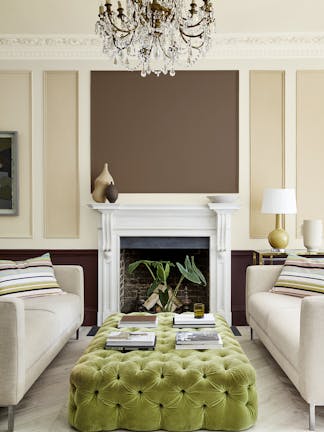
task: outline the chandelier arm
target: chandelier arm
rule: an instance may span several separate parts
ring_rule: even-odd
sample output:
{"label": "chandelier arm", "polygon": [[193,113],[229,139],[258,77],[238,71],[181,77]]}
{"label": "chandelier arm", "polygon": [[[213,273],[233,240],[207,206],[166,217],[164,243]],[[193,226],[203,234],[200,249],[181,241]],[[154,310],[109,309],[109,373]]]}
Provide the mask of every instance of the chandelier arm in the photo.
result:
{"label": "chandelier arm", "polygon": [[203,31],[200,33],[196,35],[189,35],[184,32],[185,31],[180,30],[180,33],[185,36],[192,39],[197,38],[201,38],[204,33],[204,31]]}
{"label": "chandelier arm", "polygon": [[[126,48],[127,48],[132,44],[134,37],[134,31],[132,35],[131,34],[131,39],[128,44],[124,48],[120,48],[117,44],[116,41],[117,43],[117,39],[114,35],[113,37],[113,41],[114,45],[117,49],[121,51],[125,49]],[[128,34],[126,35],[124,35],[119,38],[122,39],[123,39],[130,35]]]}
{"label": "chandelier arm", "polygon": [[[193,25],[188,25],[188,28],[194,28],[199,26],[202,25],[203,22],[206,21],[206,17],[203,17],[199,22]],[[182,19],[185,21],[187,21],[187,19],[185,18]]]}
{"label": "chandelier arm", "polygon": [[[181,36],[185,43],[188,44],[188,42],[185,38],[185,36],[190,37],[188,38],[200,37],[203,33],[203,31],[200,35],[194,36],[189,36],[182,31],[180,31]],[[191,48],[198,50],[203,47],[204,43],[203,41],[199,46],[191,46]]]}
{"label": "chandelier arm", "polygon": [[124,30],[118,27],[111,19],[109,15],[108,14],[108,19],[111,25],[112,25],[114,29],[122,33],[126,33],[129,34],[136,31],[136,30],[138,26],[136,26],[132,29],[126,30]]}

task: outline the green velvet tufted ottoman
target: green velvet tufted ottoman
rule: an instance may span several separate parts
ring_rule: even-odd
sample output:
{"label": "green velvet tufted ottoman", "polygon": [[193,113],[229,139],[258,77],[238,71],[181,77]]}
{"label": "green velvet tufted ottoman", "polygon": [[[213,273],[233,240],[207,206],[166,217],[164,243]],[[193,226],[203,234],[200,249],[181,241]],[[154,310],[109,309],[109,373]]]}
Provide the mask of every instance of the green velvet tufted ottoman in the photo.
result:
{"label": "green velvet tufted ottoman", "polygon": [[257,415],[257,399],[255,383],[255,371],[233,335],[225,320],[216,314],[216,329],[222,335],[224,348],[219,350],[174,350],[175,334],[179,329],[172,328],[173,313],[160,313],[158,328],[146,330],[156,332],[157,342],[155,351],[133,351],[126,353],[103,349],[108,333],[116,328],[123,314],[118,313],[108,317],[103,325],[71,372],[69,408],[69,423],[78,430],[84,432],[124,429],[136,431],[152,431],[162,429],[170,431],[217,430],[245,430],[255,423]]}

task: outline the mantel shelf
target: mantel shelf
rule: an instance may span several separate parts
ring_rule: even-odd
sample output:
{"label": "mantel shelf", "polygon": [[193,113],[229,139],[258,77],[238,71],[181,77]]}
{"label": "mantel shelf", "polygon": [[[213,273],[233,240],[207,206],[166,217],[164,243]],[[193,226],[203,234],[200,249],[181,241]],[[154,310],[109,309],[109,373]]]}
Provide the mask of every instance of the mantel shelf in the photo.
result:
{"label": "mantel shelf", "polygon": [[207,210],[208,211],[209,209],[215,211],[219,210],[232,212],[239,210],[240,206],[236,203],[210,203],[198,205],[190,205],[182,204],[184,205],[164,204],[126,204],[104,203],[94,203],[96,202],[88,204],[89,207],[102,213],[111,212],[118,210],[122,212],[131,211],[156,211],[160,212],[171,211],[188,211],[199,212]]}

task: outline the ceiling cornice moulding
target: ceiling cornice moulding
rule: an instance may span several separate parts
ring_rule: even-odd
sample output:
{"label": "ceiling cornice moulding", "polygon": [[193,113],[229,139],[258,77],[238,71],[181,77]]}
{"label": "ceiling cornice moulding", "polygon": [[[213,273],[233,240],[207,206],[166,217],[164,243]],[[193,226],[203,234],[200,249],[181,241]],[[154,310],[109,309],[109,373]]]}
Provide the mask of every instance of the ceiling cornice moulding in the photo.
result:
{"label": "ceiling cornice moulding", "polygon": [[[208,59],[220,59],[271,58],[324,58],[324,33],[269,33],[247,34],[231,33],[215,34],[214,41],[211,49],[206,57]],[[53,59],[89,59],[104,60],[108,58],[102,52],[101,41],[96,35],[62,34],[43,34],[39,35],[33,34],[0,34],[0,59],[36,59],[40,58]]]}

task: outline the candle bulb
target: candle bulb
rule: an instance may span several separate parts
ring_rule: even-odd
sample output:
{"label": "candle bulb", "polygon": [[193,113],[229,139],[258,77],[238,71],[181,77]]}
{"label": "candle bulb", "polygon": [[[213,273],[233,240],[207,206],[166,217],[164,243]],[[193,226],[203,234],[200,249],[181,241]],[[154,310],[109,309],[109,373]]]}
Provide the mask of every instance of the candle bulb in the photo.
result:
{"label": "candle bulb", "polygon": [[118,9],[122,8],[121,3],[122,2],[118,1]]}
{"label": "candle bulb", "polygon": [[104,14],[104,7],[105,6],[101,5],[99,7],[99,14],[102,15]]}

